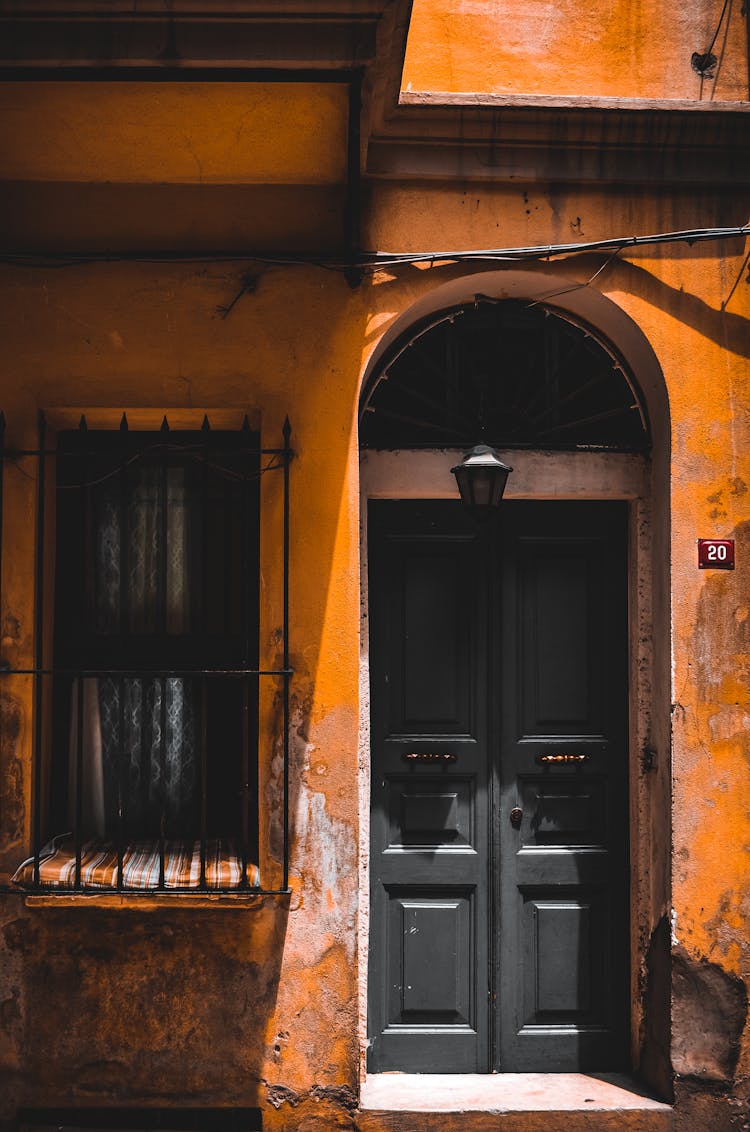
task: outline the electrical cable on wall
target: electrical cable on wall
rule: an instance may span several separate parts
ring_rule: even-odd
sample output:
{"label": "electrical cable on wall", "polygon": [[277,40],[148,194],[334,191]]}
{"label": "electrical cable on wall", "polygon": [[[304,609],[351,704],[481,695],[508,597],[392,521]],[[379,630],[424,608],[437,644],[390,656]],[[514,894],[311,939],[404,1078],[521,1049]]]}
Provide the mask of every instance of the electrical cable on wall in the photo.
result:
{"label": "electrical cable on wall", "polygon": [[510,262],[547,260],[555,257],[593,251],[614,251],[660,244],[683,243],[690,245],[701,242],[741,238],[750,236],[750,225],[682,230],[664,233],[618,237],[593,241],[468,250],[444,250],[409,252],[365,252],[354,259],[346,261],[336,257],[283,254],[274,255],[247,251],[231,253],[223,252],[200,254],[176,252],[123,252],[111,251],[84,253],[0,253],[0,263],[16,266],[58,268],[117,262],[166,263],[176,262],[189,263],[251,262],[279,266],[309,266],[345,273],[356,267],[365,272],[403,265],[482,261]]}
{"label": "electrical cable on wall", "polygon": [[704,79],[713,79],[717,77],[715,71],[718,60],[713,53],[713,49],[719,34],[731,0],[724,0],[722,10],[717,25],[710,43],[705,52],[693,52],[691,59],[691,66],[701,78],[701,94],[702,92]]}

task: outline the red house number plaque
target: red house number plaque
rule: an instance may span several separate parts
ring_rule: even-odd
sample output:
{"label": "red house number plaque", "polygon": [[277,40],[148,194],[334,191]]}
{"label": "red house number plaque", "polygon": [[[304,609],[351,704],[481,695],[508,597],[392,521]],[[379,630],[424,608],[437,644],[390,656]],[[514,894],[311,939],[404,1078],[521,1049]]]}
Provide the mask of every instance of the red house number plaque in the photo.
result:
{"label": "red house number plaque", "polygon": [[698,564],[700,569],[714,569],[733,570],[735,566],[735,543],[733,539],[698,539]]}

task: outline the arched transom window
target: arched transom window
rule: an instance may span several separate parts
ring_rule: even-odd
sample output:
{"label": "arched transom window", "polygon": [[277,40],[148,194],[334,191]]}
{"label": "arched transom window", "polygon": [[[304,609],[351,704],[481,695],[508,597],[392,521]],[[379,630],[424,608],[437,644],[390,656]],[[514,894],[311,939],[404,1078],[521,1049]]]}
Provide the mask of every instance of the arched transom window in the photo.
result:
{"label": "arched transom window", "polygon": [[477,295],[475,301],[434,315],[415,326],[387,355],[363,394],[360,428],[361,446],[375,449],[459,447],[473,445],[480,439],[499,448],[648,450],[651,435],[642,395],[622,359],[594,332],[565,313],[533,301],[495,300]]}

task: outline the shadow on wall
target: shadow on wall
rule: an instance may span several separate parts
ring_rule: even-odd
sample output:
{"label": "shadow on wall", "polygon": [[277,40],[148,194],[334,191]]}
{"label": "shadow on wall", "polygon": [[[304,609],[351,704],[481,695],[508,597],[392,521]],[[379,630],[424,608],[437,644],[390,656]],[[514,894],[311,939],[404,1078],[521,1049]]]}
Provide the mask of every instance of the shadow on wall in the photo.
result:
{"label": "shadow on wall", "polygon": [[747,988],[741,979],[706,959],[694,960],[682,947],[673,951],[672,1016],[673,1037],[672,1052],[675,1075],[675,1106],[674,1132],[691,1132],[695,1129],[710,1127],[713,1132],[731,1132],[746,1127],[747,1100],[742,1097],[745,1088],[735,1080],[743,1031],[747,1020],[748,1003]]}
{"label": "shadow on wall", "polygon": [[[12,964],[20,959],[24,974],[23,1029],[32,1040],[22,1040],[23,1062],[18,1081],[34,1081],[33,1104],[54,1106],[74,1096],[78,1104],[117,1105],[138,1097],[150,1105],[173,1103],[176,1096],[182,1104],[215,1103],[218,1094],[224,1106],[259,1104],[257,1092],[267,1054],[268,1024],[274,1015],[288,909],[269,897],[257,908],[219,912],[161,908],[148,911],[75,907],[26,912],[4,922],[1,934]],[[14,1083],[7,1077],[4,1086],[11,1095]],[[71,1066],[75,1066],[75,1083],[70,1080]]]}
{"label": "shadow on wall", "polygon": [[725,971],[720,965],[703,959],[695,961],[682,947],[673,950],[672,1007],[673,1030],[672,1055],[674,1070],[678,1077],[708,1086],[731,1086],[739,1058],[741,1038],[747,1018],[748,1006],[747,988],[739,977]]}
{"label": "shadow on wall", "polygon": [[[646,302],[672,315],[710,340],[741,357],[750,357],[750,320],[741,315],[712,307],[698,296],[666,284],[646,268],[623,260],[619,260],[607,270],[606,281],[608,289],[619,289],[642,296]],[[591,257],[592,272],[605,261],[602,256]],[[727,299],[729,287],[723,301]]]}
{"label": "shadow on wall", "polygon": [[[667,284],[645,267],[622,258],[613,260],[610,253],[585,253],[544,264],[545,274],[558,271],[567,273],[559,291],[553,286],[536,297],[535,302],[547,302],[554,307],[556,298],[587,287],[586,280],[603,270],[601,280],[603,292],[620,291],[642,297],[649,304],[665,312],[694,329],[707,338],[741,357],[750,357],[750,320],[732,311],[714,308],[698,296]],[[419,267],[410,265],[405,269],[390,267],[394,282],[403,283],[402,270],[410,275],[422,273]],[[747,270],[747,264],[743,264],[738,285],[745,286],[743,280]],[[571,272],[583,277],[580,282],[570,283]],[[722,301],[727,303],[732,287],[730,282]],[[649,258],[638,249],[639,258]],[[441,276],[441,281],[448,281],[448,274]],[[503,272],[501,268],[497,273],[501,279]],[[432,271],[441,270],[433,266]]]}
{"label": "shadow on wall", "polygon": [[[21,896],[0,899],[0,1119],[19,1105],[159,1106],[261,1106],[265,1120],[298,1120],[302,1104],[342,1106],[335,1089],[351,1089],[356,1077],[355,935],[351,927],[356,896],[356,815],[344,788],[356,774],[356,714],[350,704],[342,723],[343,673],[350,672],[351,698],[356,707],[356,638],[351,645],[352,664],[342,666],[335,633],[348,587],[354,592],[347,524],[356,526],[346,480],[366,306],[340,284],[345,301],[338,318],[328,289],[299,284],[306,322],[289,324],[288,283],[275,278],[242,307],[243,317],[221,323],[219,336],[214,308],[228,281],[194,272],[150,275],[144,267],[118,267],[101,269],[52,285],[56,300],[87,304],[95,288],[132,296],[132,333],[137,346],[128,366],[143,365],[141,394],[148,403],[174,387],[162,379],[145,388],[164,336],[164,304],[172,304],[192,354],[191,369],[207,375],[187,386],[199,402],[262,405],[265,437],[273,445],[286,412],[292,421],[296,457],[291,470],[292,706],[290,814],[292,897],[253,898],[251,906],[199,909],[177,900],[174,906],[80,907],[25,907]],[[20,838],[29,815],[29,713],[23,704],[7,703],[1,758],[12,769],[14,788],[0,785],[2,838]],[[261,653],[278,651],[280,582],[275,574],[262,594],[268,622]],[[66,319],[60,353],[73,370],[85,341],[74,319]],[[261,805],[279,800],[280,744],[266,754],[273,767]],[[278,865],[281,857],[280,824],[270,820],[263,833],[267,856]],[[57,342],[42,311],[39,324],[20,333],[16,351],[23,356],[27,335]],[[27,375],[23,393],[45,403],[54,396],[52,378],[35,386]],[[268,526],[277,531],[281,508],[279,491],[268,503]],[[90,375],[81,362],[84,375],[65,395],[83,398]],[[270,735],[278,700],[263,718],[262,735]],[[23,852],[4,844],[9,867],[15,867]],[[297,374],[317,375],[325,363],[325,379],[300,381]],[[113,384],[105,396],[114,401],[121,386]],[[30,622],[31,602],[26,594],[25,623]]]}

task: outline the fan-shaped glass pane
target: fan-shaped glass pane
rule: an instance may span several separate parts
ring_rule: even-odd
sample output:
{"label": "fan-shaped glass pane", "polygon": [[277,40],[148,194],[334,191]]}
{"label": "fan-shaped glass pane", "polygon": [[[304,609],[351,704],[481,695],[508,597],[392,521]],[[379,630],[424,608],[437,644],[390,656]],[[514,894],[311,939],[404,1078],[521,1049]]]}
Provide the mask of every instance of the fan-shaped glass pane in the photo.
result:
{"label": "fan-shaped glass pane", "polygon": [[459,447],[483,441],[499,448],[607,448],[637,452],[649,448],[650,438],[643,400],[623,363],[591,331],[537,303],[483,300],[442,314],[415,328],[389,355],[364,395],[360,429],[361,444],[373,448]]}

